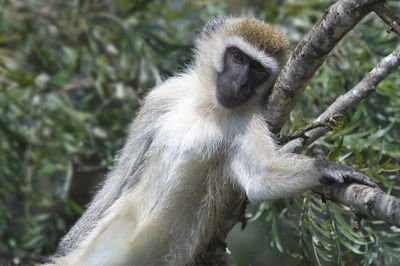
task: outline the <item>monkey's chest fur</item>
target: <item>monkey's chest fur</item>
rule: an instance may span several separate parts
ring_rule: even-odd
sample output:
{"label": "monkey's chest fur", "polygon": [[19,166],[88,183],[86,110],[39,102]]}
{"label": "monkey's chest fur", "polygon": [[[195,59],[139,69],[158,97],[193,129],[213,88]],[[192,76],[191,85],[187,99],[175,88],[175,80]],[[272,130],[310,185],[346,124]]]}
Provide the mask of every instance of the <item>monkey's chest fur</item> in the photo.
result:
{"label": "monkey's chest fur", "polygon": [[138,235],[148,227],[153,229],[146,234],[155,234],[158,242],[165,243],[160,246],[160,263],[171,265],[184,262],[190,264],[199,251],[212,243],[212,237],[221,230],[220,226],[227,218],[227,211],[232,209],[232,205],[243,199],[229,178],[226,169],[229,160],[227,153],[238,132],[234,133],[231,129],[219,124],[218,121],[201,118],[186,117],[181,112],[179,115],[166,113],[162,121],[169,121],[168,126],[159,128],[148,150],[142,173],[137,183],[132,187],[128,193],[133,202],[130,206],[138,206],[132,212],[132,217],[135,222],[134,229]]}

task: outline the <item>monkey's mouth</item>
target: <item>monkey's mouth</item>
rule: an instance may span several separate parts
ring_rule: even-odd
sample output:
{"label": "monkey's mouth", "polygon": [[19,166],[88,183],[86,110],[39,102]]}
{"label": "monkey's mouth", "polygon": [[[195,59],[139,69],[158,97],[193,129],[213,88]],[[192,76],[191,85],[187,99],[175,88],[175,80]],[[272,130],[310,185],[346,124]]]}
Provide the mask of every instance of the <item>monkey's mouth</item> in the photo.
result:
{"label": "monkey's mouth", "polygon": [[237,107],[242,104],[248,100],[249,100],[253,93],[253,91],[251,87],[248,83],[245,83],[237,89],[238,88],[231,88],[228,90],[218,89],[217,87],[217,98],[219,103],[226,108],[233,108]]}

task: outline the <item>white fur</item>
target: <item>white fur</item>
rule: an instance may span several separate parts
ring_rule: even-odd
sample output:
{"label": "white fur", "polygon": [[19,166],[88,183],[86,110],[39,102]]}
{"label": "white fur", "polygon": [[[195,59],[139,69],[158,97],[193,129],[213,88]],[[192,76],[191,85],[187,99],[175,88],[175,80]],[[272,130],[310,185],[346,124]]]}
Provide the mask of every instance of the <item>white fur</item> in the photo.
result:
{"label": "white fur", "polygon": [[234,109],[221,108],[215,97],[216,71],[221,68],[223,53],[228,46],[235,45],[273,71],[272,76],[262,87],[271,87],[278,70],[277,60],[258,50],[237,36],[217,35],[206,43],[198,43],[198,54],[195,66],[182,75],[171,78],[149,93],[141,110],[130,130],[130,134],[113,170],[83,216],[61,242],[59,255],[53,258],[56,265],[103,266],[133,265],[137,266],[166,265],[184,265],[193,264],[198,256],[211,242],[212,238],[227,218],[226,212],[234,208],[244,200],[244,192],[253,201],[273,199],[300,192],[317,184],[320,175],[309,158],[301,159],[291,156],[283,156],[278,153],[262,117],[261,100],[265,92],[257,91],[253,98]]}
{"label": "white fur", "polygon": [[277,73],[279,69],[279,64],[277,60],[273,57],[266,54],[254,46],[245,41],[242,37],[238,36],[231,36],[224,39],[220,46],[216,48],[212,60],[215,67],[218,72],[221,72],[223,69],[223,55],[226,49],[230,47],[236,47],[243,51],[246,54],[252,58],[260,63],[270,71],[270,73]]}
{"label": "white fur", "polygon": [[[260,107],[248,106],[238,111],[228,111],[198,100],[197,75],[186,74],[180,77],[171,79],[150,93],[143,108],[148,111],[148,104],[159,106],[166,98],[168,103],[158,117],[143,122],[156,129],[143,170],[136,184],[125,191],[96,224],[94,228],[74,250],[66,256],[55,260],[57,265],[107,266],[130,265],[187,265],[209,243],[219,223],[225,221],[224,209],[232,203],[238,186],[253,201],[272,199],[300,192],[318,183],[317,174],[312,172],[312,160],[308,158],[301,161],[294,158],[279,159],[279,155],[264,123]],[[135,147],[125,147],[120,158],[129,158],[129,154],[135,151]],[[133,167],[130,163],[126,171]]]}

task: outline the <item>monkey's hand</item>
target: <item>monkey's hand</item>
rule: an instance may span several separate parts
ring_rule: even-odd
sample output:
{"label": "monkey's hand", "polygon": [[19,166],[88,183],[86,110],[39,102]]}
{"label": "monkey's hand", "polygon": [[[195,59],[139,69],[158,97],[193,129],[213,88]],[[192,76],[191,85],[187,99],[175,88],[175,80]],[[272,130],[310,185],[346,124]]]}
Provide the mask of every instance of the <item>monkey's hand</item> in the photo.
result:
{"label": "monkey's hand", "polygon": [[353,182],[365,185],[372,187],[377,187],[377,185],[367,176],[357,171],[351,167],[342,165],[331,161],[325,160],[316,160],[316,164],[317,168],[321,171],[322,175],[320,181],[322,184],[343,183],[353,183]]}

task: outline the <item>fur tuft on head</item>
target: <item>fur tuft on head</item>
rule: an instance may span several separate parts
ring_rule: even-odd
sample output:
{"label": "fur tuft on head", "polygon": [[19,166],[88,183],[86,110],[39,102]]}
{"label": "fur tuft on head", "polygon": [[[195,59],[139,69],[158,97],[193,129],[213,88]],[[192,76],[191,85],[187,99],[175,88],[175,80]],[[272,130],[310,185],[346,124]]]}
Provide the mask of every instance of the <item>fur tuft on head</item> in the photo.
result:
{"label": "fur tuft on head", "polygon": [[240,18],[235,20],[235,26],[233,32],[240,36],[245,40],[250,43],[255,45],[259,49],[269,55],[276,57],[281,64],[284,63],[281,61],[286,59],[286,51],[288,46],[288,42],[285,35],[281,32],[273,28],[268,24],[260,20],[253,18]]}
{"label": "fur tuft on head", "polygon": [[199,55],[206,55],[207,59],[211,59],[214,67],[219,73],[222,69],[223,55],[227,47],[235,46],[276,73],[286,61],[286,51],[288,46],[288,42],[284,34],[280,31],[273,28],[268,24],[258,19],[246,17],[232,18],[212,17],[203,28],[196,41],[196,46]]}
{"label": "fur tuft on head", "polygon": [[215,16],[211,18],[210,18],[206,24],[203,27],[200,34],[201,34],[200,38],[207,38],[211,36],[215,31],[215,30],[223,24],[224,20],[221,16]]}

